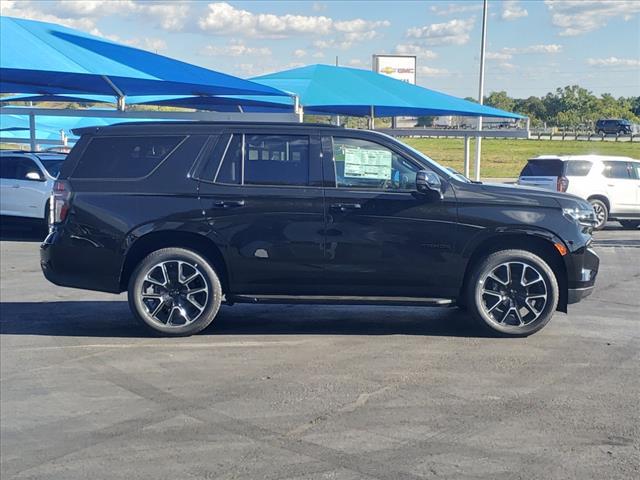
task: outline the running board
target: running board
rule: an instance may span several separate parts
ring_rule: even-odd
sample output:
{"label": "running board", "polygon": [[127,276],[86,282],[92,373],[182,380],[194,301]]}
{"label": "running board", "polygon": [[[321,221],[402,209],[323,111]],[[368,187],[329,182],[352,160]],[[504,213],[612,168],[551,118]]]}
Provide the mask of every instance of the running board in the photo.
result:
{"label": "running board", "polygon": [[272,304],[313,304],[366,305],[405,306],[452,306],[456,302],[452,299],[446,298],[395,297],[365,296],[306,296],[284,295],[228,295],[225,300],[227,304],[231,305],[235,303]]}

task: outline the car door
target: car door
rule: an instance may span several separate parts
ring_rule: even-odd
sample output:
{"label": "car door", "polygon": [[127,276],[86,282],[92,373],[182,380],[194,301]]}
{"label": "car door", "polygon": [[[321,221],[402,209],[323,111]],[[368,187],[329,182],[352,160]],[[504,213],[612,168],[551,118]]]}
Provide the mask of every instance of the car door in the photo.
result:
{"label": "car door", "polygon": [[355,134],[347,135],[337,133],[322,137],[324,171],[329,186],[325,189],[327,266],[325,272],[327,295],[449,297],[459,285],[453,280],[457,274],[448,262],[455,256],[456,208],[454,191],[447,183],[442,199],[417,193],[415,186],[416,172],[425,168],[396,148],[391,140],[358,138]]}
{"label": "car door", "polygon": [[634,181],[636,188],[636,199],[635,203],[632,207],[632,212],[636,215],[640,215],[640,162],[636,161],[631,162],[632,173],[634,176]]}
{"label": "car door", "polygon": [[630,162],[620,161],[603,161],[604,167],[603,174],[606,179],[606,183],[607,195],[610,201],[612,214],[623,214],[632,213],[636,210],[638,182],[635,178],[635,171]]}
{"label": "car door", "polygon": [[222,248],[233,293],[254,294],[314,294],[324,261],[324,205],[319,140],[311,131],[270,131],[245,129],[227,132],[220,137],[211,154],[211,160],[206,163],[208,172],[203,172],[199,188],[205,224],[211,238]]}
{"label": "car door", "polygon": [[18,190],[20,186],[17,180],[17,173],[18,167],[21,157],[2,156],[0,159],[0,213],[3,215],[16,215],[18,203]]}
{"label": "car door", "polygon": [[48,188],[46,182],[47,178],[41,168],[31,158],[23,157],[19,162],[17,172],[17,183],[20,187],[16,190],[17,194],[18,208],[22,216],[36,218],[44,218],[44,207],[49,194]]}

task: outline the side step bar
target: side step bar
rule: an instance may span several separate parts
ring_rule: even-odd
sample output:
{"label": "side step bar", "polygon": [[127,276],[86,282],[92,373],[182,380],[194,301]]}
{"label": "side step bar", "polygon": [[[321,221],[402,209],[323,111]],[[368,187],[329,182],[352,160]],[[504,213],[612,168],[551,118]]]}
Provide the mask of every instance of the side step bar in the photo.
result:
{"label": "side step bar", "polygon": [[439,307],[453,306],[456,300],[448,298],[393,297],[367,296],[305,296],[283,295],[230,295],[226,297],[225,302],[229,305],[236,303],[271,304],[315,304],[320,305],[324,304],[353,305],[375,305],[398,306],[441,306]]}

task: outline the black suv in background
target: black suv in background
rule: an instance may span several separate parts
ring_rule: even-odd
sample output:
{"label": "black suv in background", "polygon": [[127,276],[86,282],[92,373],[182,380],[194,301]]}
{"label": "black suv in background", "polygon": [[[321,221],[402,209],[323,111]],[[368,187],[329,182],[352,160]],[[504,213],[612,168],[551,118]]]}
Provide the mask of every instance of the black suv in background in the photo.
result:
{"label": "black suv in background", "polygon": [[595,130],[598,135],[613,134],[632,134],[632,125],[630,121],[622,119],[600,119],[596,121]]}
{"label": "black suv in background", "polygon": [[117,293],[127,290],[133,315],[153,329],[167,335],[190,335],[210,325],[222,303],[332,303],[439,306],[456,305],[467,309],[480,324],[504,335],[527,335],[542,329],[556,310],[567,311],[567,306],[592,292],[600,260],[589,246],[594,218],[592,206],[577,197],[539,190],[475,183],[452,173],[413,148],[381,133],[308,124],[208,123],[162,122],[79,129],[81,137],[64,164],[52,195],[53,225],[41,248],[41,265],[46,278],[59,285]]}

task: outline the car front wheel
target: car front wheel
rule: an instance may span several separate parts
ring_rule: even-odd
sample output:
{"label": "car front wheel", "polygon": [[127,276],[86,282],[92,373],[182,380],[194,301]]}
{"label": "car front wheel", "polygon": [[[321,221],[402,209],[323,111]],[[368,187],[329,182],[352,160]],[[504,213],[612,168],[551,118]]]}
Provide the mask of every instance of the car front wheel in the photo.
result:
{"label": "car front wheel", "polygon": [[473,317],[482,327],[496,333],[507,336],[527,336],[540,330],[549,322],[557,307],[559,296],[559,288],[555,275],[547,263],[541,258],[533,253],[521,250],[503,250],[490,255],[478,263],[471,274],[466,303]]}
{"label": "car front wheel", "polygon": [[213,321],[220,307],[222,294],[220,281],[215,271],[206,259],[194,251],[181,248],[164,248],[151,253],[141,261],[130,278],[128,289],[128,299],[130,307],[135,317],[148,327],[161,334],[171,336],[184,336],[194,334],[204,329]]}
{"label": "car front wheel", "polygon": [[589,201],[593,207],[597,222],[593,230],[601,230],[605,225],[608,220],[608,209],[606,204],[602,201],[598,199],[591,199]]}

